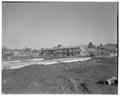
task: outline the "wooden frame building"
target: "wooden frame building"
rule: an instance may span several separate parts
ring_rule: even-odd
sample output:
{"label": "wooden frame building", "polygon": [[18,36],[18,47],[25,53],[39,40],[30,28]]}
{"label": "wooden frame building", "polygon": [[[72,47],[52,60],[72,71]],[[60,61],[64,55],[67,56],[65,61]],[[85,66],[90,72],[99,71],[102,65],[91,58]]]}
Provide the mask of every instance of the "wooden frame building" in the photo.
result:
{"label": "wooden frame building", "polygon": [[66,47],[61,47],[49,49],[44,50],[44,52],[42,52],[43,55],[48,56],[55,56],[59,57],[70,56],[87,56],[88,54],[85,47],[81,46],[64,46]]}

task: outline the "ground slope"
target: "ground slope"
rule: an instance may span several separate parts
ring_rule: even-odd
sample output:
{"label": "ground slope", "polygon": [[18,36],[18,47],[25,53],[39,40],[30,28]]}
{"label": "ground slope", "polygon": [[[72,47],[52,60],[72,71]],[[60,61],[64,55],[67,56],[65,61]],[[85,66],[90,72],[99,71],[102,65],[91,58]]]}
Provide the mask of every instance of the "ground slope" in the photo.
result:
{"label": "ground slope", "polygon": [[50,65],[36,65],[38,64],[27,66],[22,68],[10,70],[3,70],[2,73],[2,92],[6,94],[25,94],[29,93],[34,94],[40,93],[51,94],[94,94],[117,94],[117,86],[108,85],[104,85],[96,83],[97,82],[101,80],[104,80],[111,77],[116,76],[117,78],[117,58],[115,57],[113,58],[94,58],[91,60],[86,61],[82,62],[66,63],[62,63]]}

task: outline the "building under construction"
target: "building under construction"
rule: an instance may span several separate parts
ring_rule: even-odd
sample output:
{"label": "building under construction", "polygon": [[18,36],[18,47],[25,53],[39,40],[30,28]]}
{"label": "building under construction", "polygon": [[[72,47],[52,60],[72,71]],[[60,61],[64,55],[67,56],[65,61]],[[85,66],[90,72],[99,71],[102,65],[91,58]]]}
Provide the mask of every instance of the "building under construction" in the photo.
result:
{"label": "building under construction", "polygon": [[83,46],[62,46],[58,47],[49,49],[46,49],[40,53],[40,55],[43,54],[41,55],[48,56],[55,56],[59,57],[72,56],[87,56],[88,54],[88,53],[85,47]]}

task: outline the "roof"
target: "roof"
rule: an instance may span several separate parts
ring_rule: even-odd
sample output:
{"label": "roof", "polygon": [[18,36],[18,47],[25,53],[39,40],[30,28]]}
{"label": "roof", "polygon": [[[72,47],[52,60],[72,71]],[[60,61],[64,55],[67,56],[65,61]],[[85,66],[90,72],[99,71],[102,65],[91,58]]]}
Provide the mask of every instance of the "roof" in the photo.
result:
{"label": "roof", "polygon": [[66,48],[73,48],[82,47],[80,45],[77,45],[73,46],[62,46],[57,48],[57,49]]}
{"label": "roof", "polygon": [[63,46],[54,48],[44,49],[47,50],[53,50],[60,49],[73,48],[85,47],[87,46],[81,45],[73,45],[71,46]]}
{"label": "roof", "polygon": [[87,48],[87,51],[92,51],[90,52],[98,51],[100,51],[96,48]]}

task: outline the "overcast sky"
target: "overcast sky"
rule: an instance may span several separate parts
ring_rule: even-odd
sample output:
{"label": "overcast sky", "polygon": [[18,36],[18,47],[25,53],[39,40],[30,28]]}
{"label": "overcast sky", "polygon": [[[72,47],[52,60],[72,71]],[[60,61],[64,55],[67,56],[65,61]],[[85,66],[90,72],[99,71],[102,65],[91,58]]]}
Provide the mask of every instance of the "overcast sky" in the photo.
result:
{"label": "overcast sky", "polygon": [[115,3],[107,3],[103,2],[105,3],[3,3],[2,6],[2,44],[3,46],[7,46],[11,48],[23,48],[26,46],[32,48],[42,48],[51,47],[55,46],[59,44],[65,45],[74,45],[89,44],[87,43],[91,41],[95,44],[103,43],[101,44],[112,43],[116,43],[117,41],[117,4]]}

